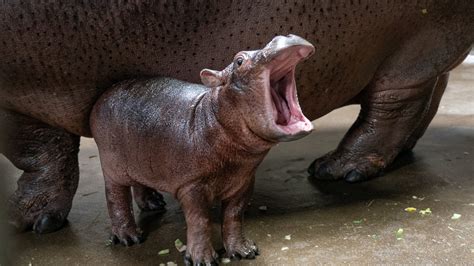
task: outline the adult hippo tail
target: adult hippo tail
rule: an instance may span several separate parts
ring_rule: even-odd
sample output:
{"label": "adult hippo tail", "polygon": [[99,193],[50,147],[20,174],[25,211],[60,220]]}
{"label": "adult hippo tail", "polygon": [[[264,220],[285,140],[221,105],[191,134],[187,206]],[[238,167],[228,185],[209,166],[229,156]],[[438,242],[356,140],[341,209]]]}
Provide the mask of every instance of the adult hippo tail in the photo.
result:
{"label": "adult hippo tail", "polygon": [[[25,171],[18,183],[18,189],[10,199],[12,222],[21,228],[33,227],[38,232],[53,231],[62,225],[70,209],[78,178],[77,154],[80,136],[91,136],[88,120],[92,106],[104,90],[118,81],[141,76],[167,76],[191,82],[199,82],[199,71],[205,67],[223,69],[236,51],[261,47],[276,35],[296,34],[316,45],[316,54],[296,71],[300,102],[307,117],[316,119],[339,107],[353,103],[362,104],[361,114],[336,150],[315,162],[309,169],[314,178],[344,178],[349,181],[359,181],[376,175],[394,160],[401,151],[411,149],[422,135],[435,113],[447,82],[449,70],[456,66],[469,51],[474,39],[474,0],[407,1],[247,1],[102,1],[74,0],[23,1],[5,0],[0,5],[0,104],[7,131],[3,138],[8,141],[1,148],[8,158],[19,168]],[[161,209],[163,204],[159,194],[144,188],[136,188],[135,198],[146,209]]]}

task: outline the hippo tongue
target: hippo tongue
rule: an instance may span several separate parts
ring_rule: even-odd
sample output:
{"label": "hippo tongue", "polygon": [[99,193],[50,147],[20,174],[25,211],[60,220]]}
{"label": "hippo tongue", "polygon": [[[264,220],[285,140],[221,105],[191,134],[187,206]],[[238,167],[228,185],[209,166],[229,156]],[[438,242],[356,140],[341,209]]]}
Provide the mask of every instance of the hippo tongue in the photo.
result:
{"label": "hippo tongue", "polygon": [[273,113],[276,125],[284,127],[306,120],[297,101],[296,90],[296,86],[294,78],[294,65],[284,74],[280,74],[277,76],[273,76],[279,79],[270,80],[270,89],[273,106]]}
{"label": "hippo tongue", "polygon": [[271,94],[274,106],[275,106],[274,112],[274,116],[276,119],[276,124],[281,125],[286,125],[288,124],[291,117],[291,113],[288,101],[287,101],[285,93],[286,88],[284,86],[282,80],[281,80],[272,85]]}

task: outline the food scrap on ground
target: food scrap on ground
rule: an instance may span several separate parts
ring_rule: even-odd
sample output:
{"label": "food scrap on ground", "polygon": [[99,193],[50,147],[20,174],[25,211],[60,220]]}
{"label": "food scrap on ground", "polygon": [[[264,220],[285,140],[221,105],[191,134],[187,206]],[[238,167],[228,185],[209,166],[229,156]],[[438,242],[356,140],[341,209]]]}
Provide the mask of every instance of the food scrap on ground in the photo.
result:
{"label": "food scrap on ground", "polygon": [[413,213],[417,211],[418,210],[414,207],[408,207],[404,209],[405,211],[409,213]]}
{"label": "food scrap on ground", "polygon": [[404,230],[403,228],[399,228],[396,233],[396,239],[398,240],[402,240],[404,236]]}
{"label": "food scrap on ground", "polygon": [[368,237],[372,237],[370,238],[377,240],[379,239],[379,236],[376,234],[371,234],[373,235],[368,235]]}
{"label": "food scrap on ground", "polygon": [[160,250],[158,253],[158,255],[167,255],[171,252],[170,251],[169,249],[162,249],[164,250]]}
{"label": "food scrap on ground", "polygon": [[452,220],[456,220],[460,219],[462,215],[457,213],[454,213],[451,218]]}
{"label": "food scrap on ground", "polygon": [[421,201],[425,199],[425,197],[418,197],[414,195],[413,194],[412,198],[417,200]]}
{"label": "food scrap on ground", "polygon": [[165,264],[163,263],[158,264],[161,266],[175,266],[179,265],[174,262],[170,261]]}
{"label": "food scrap on ground", "polygon": [[186,245],[182,244],[184,243],[179,239],[176,239],[175,241],[175,245],[176,249],[180,252],[184,252],[186,249]]}
{"label": "food scrap on ground", "polygon": [[423,216],[427,215],[431,215],[432,213],[431,209],[429,208],[424,209],[426,210],[420,210],[419,213]]}

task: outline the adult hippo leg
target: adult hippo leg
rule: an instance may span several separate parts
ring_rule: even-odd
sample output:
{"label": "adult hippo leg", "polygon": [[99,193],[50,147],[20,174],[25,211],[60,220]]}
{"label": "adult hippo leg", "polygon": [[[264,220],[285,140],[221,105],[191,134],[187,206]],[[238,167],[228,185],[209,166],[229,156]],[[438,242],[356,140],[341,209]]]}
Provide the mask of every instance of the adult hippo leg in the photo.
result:
{"label": "adult hippo leg", "polygon": [[[344,179],[349,182],[356,182],[363,181],[378,175],[390,164],[400,152],[413,148],[417,141],[423,134],[436,112],[448,78],[448,72],[462,61],[471,50],[472,40],[468,32],[458,27],[453,30],[446,29],[441,25],[458,24],[463,22],[454,17],[439,22],[439,32],[426,28],[410,38],[382,62],[371,81],[358,97],[361,104],[361,111],[358,118],[340,143],[336,150],[313,162],[308,170],[311,176],[317,179]],[[455,42],[438,41],[446,39],[457,41]]]}
{"label": "adult hippo leg", "polygon": [[415,146],[418,140],[422,137],[438,110],[439,104],[446,88],[448,81],[449,77],[449,73],[447,73],[441,76],[440,76],[434,90],[430,103],[429,109],[425,116],[422,120],[417,129],[411,134],[406,143],[402,151],[408,151],[412,150]]}
{"label": "adult hippo leg", "polygon": [[427,116],[434,88],[438,85],[439,79],[437,77],[411,88],[385,89],[373,84],[369,86],[362,96],[361,111],[357,119],[343,139],[336,150],[313,162],[308,170],[310,175],[318,179],[338,179],[343,178],[349,182],[359,182],[378,175],[386,168],[403,149],[410,138],[421,125],[421,118]]}
{"label": "adult hippo leg", "polygon": [[162,212],[166,210],[165,207],[166,203],[162,195],[158,192],[153,189],[140,185],[133,185],[133,196],[136,203],[140,210],[145,211],[155,211]]}
{"label": "adult hippo leg", "polygon": [[13,112],[0,109],[0,114],[5,132],[2,137],[4,145],[0,147],[2,153],[18,168],[24,171],[17,183],[17,189],[9,199],[9,222],[22,231],[32,228],[36,233],[46,233],[56,231],[64,225],[72,205],[72,201],[78,185],[79,173],[78,162],[79,136],[69,133],[62,129],[55,128],[34,119]]}
{"label": "adult hippo leg", "polygon": [[[448,81],[449,77],[449,72],[440,76],[433,93],[428,112],[426,114],[422,120],[418,127],[411,135],[408,139],[402,151],[408,151],[412,150],[415,146],[418,140],[422,137],[438,110],[441,99],[447,86]],[[449,67],[449,71],[453,69],[462,63],[468,54],[470,53],[471,49],[468,49],[456,62]]]}

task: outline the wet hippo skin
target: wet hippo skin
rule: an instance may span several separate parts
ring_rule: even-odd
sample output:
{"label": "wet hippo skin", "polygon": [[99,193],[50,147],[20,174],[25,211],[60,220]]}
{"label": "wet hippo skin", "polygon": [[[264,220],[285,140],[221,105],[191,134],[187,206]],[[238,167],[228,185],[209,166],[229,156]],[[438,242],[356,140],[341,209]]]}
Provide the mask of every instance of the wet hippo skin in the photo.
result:
{"label": "wet hippo skin", "polygon": [[[0,5],[0,105],[4,116],[8,116],[11,135],[4,138],[10,139],[21,133],[22,138],[9,148],[23,151],[33,143],[38,149],[9,159],[13,161],[30,158],[17,166],[29,174],[11,200],[12,222],[22,228],[31,228],[36,222],[36,232],[56,230],[69,211],[75,186],[63,192],[60,186],[77,183],[78,174],[63,173],[77,168],[77,141],[69,141],[79,135],[90,136],[89,115],[93,105],[104,90],[117,82],[131,78],[162,75],[190,82],[199,82],[199,70],[205,67],[222,70],[238,50],[260,48],[275,35],[297,34],[315,45],[317,54],[296,70],[300,100],[304,112],[309,119],[316,119],[346,104],[361,103],[362,109],[359,117],[335,151],[315,161],[309,169],[313,179],[343,179],[354,183],[379,175],[401,151],[412,149],[429,124],[436,111],[448,78],[448,72],[460,62],[472,46],[474,37],[473,0],[409,1],[182,1],[118,1],[114,4],[104,1],[20,1],[6,0]],[[153,209],[162,209],[164,204],[158,194],[151,190],[137,189],[136,199]],[[70,149],[51,149],[46,135],[30,134],[30,126],[43,128],[58,137],[55,141]],[[26,186],[30,182],[43,183],[42,187]],[[51,194],[64,193],[59,202]],[[60,217],[59,222],[49,222],[49,217]],[[49,174],[40,174],[46,168]],[[30,211],[32,205],[39,206]]]}
{"label": "wet hippo skin", "polygon": [[263,50],[239,52],[229,66],[222,71],[205,70],[201,71],[202,82],[209,87],[168,78],[139,79],[122,82],[105,92],[95,104],[90,118],[92,134],[98,146],[105,182],[107,203],[112,224],[113,240],[128,246],[143,241],[141,231],[135,223],[132,208],[130,187],[144,187],[171,193],[180,201],[187,222],[187,246],[185,260],[186,264],[202,265],[217,264],[217,255],[212,246],[210,208],[212,203],[217,200],[222,202],[222,236],[227,255],[232,258],[254,258],[259,253],[255,243],[245,237],[242,231],[243,212],[250,199],[257,167],[272,146],[281,141],[288,141],[300,138],[310,133],[314,127],[303,114],[297,100],[294,72],[297,63],[314,53],[314,47],[302,38],[295,36],[275,37]]}

